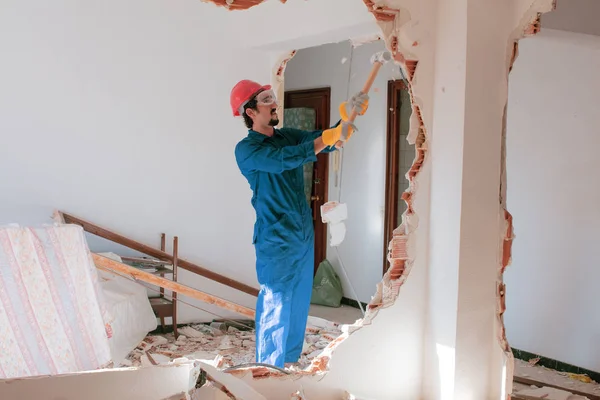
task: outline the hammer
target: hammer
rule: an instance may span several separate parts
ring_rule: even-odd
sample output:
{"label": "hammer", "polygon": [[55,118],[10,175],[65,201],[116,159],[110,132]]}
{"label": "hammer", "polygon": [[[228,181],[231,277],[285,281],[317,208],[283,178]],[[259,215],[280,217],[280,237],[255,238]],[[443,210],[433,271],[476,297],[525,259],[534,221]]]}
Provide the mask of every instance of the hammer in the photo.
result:
{"label": "hammer", "polygon": [[[366,94],[368,93],[382,65],[388,61],[392,60],[392,54],[388,51],[381,51],[373,55],[370,60],[373,66],[369,75],[360,93]],[[353,122],[358,115],[358,112],[353,108],[348,120],[349,122]]]}

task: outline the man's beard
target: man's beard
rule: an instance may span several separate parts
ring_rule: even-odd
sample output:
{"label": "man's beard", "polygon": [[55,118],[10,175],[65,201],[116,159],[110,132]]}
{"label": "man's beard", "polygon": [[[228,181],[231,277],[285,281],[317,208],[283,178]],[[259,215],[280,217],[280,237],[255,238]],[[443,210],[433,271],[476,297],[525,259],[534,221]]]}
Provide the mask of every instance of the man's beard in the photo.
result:
{"label": "man's beard", "polygon": [[277,114],[275,113],[275,109],[273,109],[272,112],[272,116],[270,121],[269,122],[269,126],[275,126],[279,124],[279,120]]}

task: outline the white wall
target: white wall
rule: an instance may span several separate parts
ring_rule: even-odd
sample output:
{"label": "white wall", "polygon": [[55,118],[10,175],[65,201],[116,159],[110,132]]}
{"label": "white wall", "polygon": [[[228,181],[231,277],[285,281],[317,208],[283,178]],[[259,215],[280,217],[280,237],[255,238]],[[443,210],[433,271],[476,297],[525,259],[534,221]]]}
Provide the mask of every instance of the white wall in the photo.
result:
{"label": "white wall", "polygon": [[[383,257],[383,213],[385,202],[385,183],[387,100],[387,81],[400,78],[399,68],[390,62],[383,66],[370,92],[370,104],[366,115],[357,117],[355,124],[359,130],[346,145],[343,153],[342,202],[348,205],[347,234],[339,248],[340,256],[350,279],[361,301],[368,302],[375,292],[376,284],[382,279]],[[340,119],[338,109],[339,105],[361,89],[371,70],[370,58],[375,53],[385,49],[384,43],[380,41],[359,46],[353,49],[349,41],[300,50],[288,64],[285,73],[285,90],[331,87],[331,124]],[[335,251],[328,245],[327,256],[342,280],[345,296],[354,299],[354,295],[340,267]],[[335,184],[334,155],[330,155],[329,201],[339,200],[339,187]]]}
{"label": "white wall", "polygon": [[600,79],[600,37],[543,29],[537,37],[520,41],[519,56],[510,75],[507,137],[508,210],[513,214],[516,238],[513,247],[513,263],[505,274],[507,289],[507,308],[505,319],[509,343],[515,347],[600,372],[600,315],[597,296],[600,279],[598,233],[600,229],[600,182],[597,175],[600,170]]}
{"label": "white wall", "polygon": [[[230,89],[240,78],[269,82],[272,68],[268,52],[248,49],[265,43],[271,28],[286,25],[286,41],[306,32],[305,16],[317,14],[319,7],[315,2],[287,7],[261,5],[263,17],[275,21],[264,28],[247,14],[229,12],[223,8],[195,0],[184,0],[173,3],[154,0],[94,1],[57,0],[50,3],[39,0],[4,0],[0,17],[0,134],[4,144],[0,148],[0,223],[36,224],[49,222],[53,209],[59,208],[147,244],[159,245],[159,232],[180,237],[180,256],[255,287],[255,256],[251,241],[255,215],[250,203],[251,193],[234,160],[234,145],[248,133],[241,120],[233,119],[228,105]],[[344,32],[357,23],[376,26],[360,0],[353,1],[349,16],[310,27],[314,39],[340,31]],[[182,271],[181,282],[254,308],[256,298]],[[180,309],[180,322],[215,318],[183,305]],[[112,250],[101,241],[89,242],[93,250]],[[192,301],[204,308],[221,315],[235,315]],[[340,0],[327,0],[327,7],[340,7]]]}

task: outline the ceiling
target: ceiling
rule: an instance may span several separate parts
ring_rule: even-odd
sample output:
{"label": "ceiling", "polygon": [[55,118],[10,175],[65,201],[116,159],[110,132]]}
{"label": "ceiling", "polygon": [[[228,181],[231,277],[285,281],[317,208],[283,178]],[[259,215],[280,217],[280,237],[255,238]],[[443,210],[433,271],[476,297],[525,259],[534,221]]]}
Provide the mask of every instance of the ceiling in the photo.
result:
{"label": "ceiling", "polygon": [[556,29],[561,30],[596,35],[600,35],[600,24],[598,20],[600,16],[600,0],[558,0],[556,10],[542,15],[541,24],[542,28]]}

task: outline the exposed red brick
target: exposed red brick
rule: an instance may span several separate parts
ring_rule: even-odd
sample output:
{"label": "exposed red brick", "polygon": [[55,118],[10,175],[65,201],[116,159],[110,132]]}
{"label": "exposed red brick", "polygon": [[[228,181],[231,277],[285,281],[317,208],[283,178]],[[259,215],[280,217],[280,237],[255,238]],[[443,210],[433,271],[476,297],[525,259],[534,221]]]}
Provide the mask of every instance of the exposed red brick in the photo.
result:
{"label": "exposed red brick", "polygon": [[363,0],[368,9],[374,16],[378,21],[389,22],[394,20],[399,12],[400,10],[380,5],[375,5],[372,0]]}
{"label": "exposed red brick", "polygon": [[513,44],[513,49],[511,59],[509,66],[509,72],[511,71],[515,61],[518,55],[518,43],[516,40]]}
{"label": "exposed red brick", "polygon": [[215,387],[221,391],[231,400],[237,400],[237,398],[228,390],[226,386],[225,386],[219,382],[213,379],[209,376],[207,376],[207,381],[208,381]]}
{"label": "exposed red brick", "polygon": [[253,367],[255,368],[251,368],[253,378],[256,379],[264,379],[274,377],[279,377],[286,376],[280,372],[264,367]]}
{"label": "exposed red brick", "polygon": [[391,259],[401,259],[405,260],[408,258],[407,247],[407,235],[397,234],[393,233],[393,236],[389,248],[389,255]]}
{"label": "exposed red brick", "polygon": [[525,36],[529,36],[537,34],[540,31],[541,27],[541,13],[538,13],[532,22],[526,27],[525,32],[524,31]]}
{"label": "exposed red brick", "polygon": [[419,42],[418,44],[418,41],[414,41],[412,45],[414,47],[418,46]]}
{"label": "exposed red brick", "polygon": [[329,364],[330,357],[326,356],[321,356],[314,359],[311,365],[307,370],[308,374],[313,374],[325,371],[327,367],[328,362]]}
{"label": "exposed red brick", "polygon": [[[211,2],[216,5],[224,7],[232,11],[241,10],[245,10],[257,5],[261,3],[266,0],[206,0],[202,0],[207,2]],[[285,4],[287,0],[279,0]]]}
{"label": "exposed red brick", "polygon": [[417,148],[417,158],[411,167],[408,173],[409,176],[409,180],[413,181],[415,177],[421,168],[424,161],[425,155],[425,151],[422,149]]}
{"label": "exposed red brick", "polygon": [[407,69],[409,82],[410,80],[411,82],[414,76],[418,61],[414,60],[406,60],[405,64]]}
{"label": "exposed red brick", "polygon": [[390,46],[392,53],[392,54],[396,54],[398,49],[398,40],[397,36],[392,36],[390,39]]}
{"label": "exposed red brick", "polygon": [[291,51],[290,56],[282,61],[276,73],[277,78],[278,77],[282,77],[284,73],[287,63],[293,58],[296,53],[296,50],[292,50],[294,51]]}
{"label": "exposed red brick", "polygon": [[506,268],[509,264],[512,256],[513,230],[512,216],[506,209],[504,212],[504,216],[506,220],[507,224],[507,228],[503,242],[502,259],[501,273],[503,274]]}
{"label": "exposed red brick", "polygon": [[406,260],[402,260],[398,259],[397,260],[393,260],[391,263],[390,272],[390,279],[395,280],[399,279],[403,274],[405,270],[405,266]]}
{"label": "exposed red brick", "polygon": [[401,199],[406,202],[407,208],[407,214],[410,215],[414,213],[414,211],[412,207],[412,193],[410,192],[403,192],[402,196],[401,194]]}
{"label": "exposed red brick", "polygon": [[497,290],[498,306],[499,314],[501,315],[505,312],[506,308],[505,299],[505,284],[500,282],[498,282],[497,286]]}

